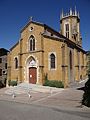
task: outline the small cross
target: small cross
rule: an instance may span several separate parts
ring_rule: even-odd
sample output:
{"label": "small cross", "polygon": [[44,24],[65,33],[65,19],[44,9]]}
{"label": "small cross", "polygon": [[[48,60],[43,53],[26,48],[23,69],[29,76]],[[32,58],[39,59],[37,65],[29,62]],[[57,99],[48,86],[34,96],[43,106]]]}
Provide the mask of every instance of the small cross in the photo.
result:
{"label": "small cross", "polygon": [[33,19],[32,15],[30,18],[30,21],[34,20]]}

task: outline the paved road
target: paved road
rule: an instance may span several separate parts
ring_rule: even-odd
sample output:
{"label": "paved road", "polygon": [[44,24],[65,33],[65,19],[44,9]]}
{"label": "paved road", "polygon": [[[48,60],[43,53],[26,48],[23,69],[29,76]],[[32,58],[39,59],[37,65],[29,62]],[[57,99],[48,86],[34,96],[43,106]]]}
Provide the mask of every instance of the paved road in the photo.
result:
{"label": "paved road", "polygon": [[12,97],[12,95],[6,94],[6,91],[9,89],[7,88],[0,89],[0,120],[77,120],[75,119],[82,120],[89,120],[90,118],[90,108],[84,107],[80,107],[81,103],[80,103],[82,99],[83,91],[79,90],[76,89],[76,88],[60,89],[55,90],[50,92],[50,89],[48,88],[42,88],[43,91],[42,92],[38,91],[41,90],[41,87],[36,90],[36,86],[35,85],[35,90],[32,90],[30,93],[32,97],[30,99],[27,93],[25,93],[25,91],[19,87],[18,91],[14,91],[17,93],[15,98]]}
{"label": "paved road", "polygon": [[17,103],[16,102],[0,101],[0,120],[90,120],[90,112],[88,111],[80,111],[66,110],[61,109],[63,108],[58,108],[48,107],[36,105]]}

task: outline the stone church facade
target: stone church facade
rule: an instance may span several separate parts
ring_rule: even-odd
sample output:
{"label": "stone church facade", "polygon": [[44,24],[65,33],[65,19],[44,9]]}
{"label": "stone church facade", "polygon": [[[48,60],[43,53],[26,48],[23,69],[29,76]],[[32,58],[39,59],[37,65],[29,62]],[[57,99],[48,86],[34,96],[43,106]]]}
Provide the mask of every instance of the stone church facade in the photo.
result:
{"label": "stone church facade", "polygon": [[61,30],[62,31],[58,32],[45,24],[40,23],[32,20],[32,19],[26,24],[20,32],[21,36],[18,42],[11,48],[9,53],[8,56],[8,74],[7,79],[10,80],[16,80],[19,82],[26,82],[35,84],[39,84],[43,85],[43,84],[45,80],[45,75],[47,75],[49,80],[54,80],[63,81],[65,87],[68,87],[70,83],[72,83],[81,79],[84,79],[86,75],[86,52],[83,50],[82,45],[82,39],[80,33],[80,19],[79,15],[75,9],[74,13],[70,8],[70,12],[66,15],[62,12],[60,19]]}

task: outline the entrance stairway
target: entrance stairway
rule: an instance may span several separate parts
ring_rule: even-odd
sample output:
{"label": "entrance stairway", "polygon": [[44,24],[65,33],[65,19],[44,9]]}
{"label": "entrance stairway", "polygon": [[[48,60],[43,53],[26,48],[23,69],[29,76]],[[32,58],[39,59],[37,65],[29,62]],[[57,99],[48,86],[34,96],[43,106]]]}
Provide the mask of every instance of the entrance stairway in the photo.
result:
{"label": "entrance stairway", "polygon": [[18,94],[26,94],[27,92],[27,95],[30,91],[37,92],[47,93],[54,92],[58,92],[64,89],[62,88],[58,88],[45,86],[34,84],[26,83],[22,83],[16,86],[12,87],[10,87],[7,91],[6,89],[5,94],[12,95],[13,93]]}
{"label": "entrance stairway", "polygon": [[[32,91],[34,92],[38,92],[47,93],[59,92],[63,90],[63,88],[58,88],[45,86],[34,84],[26,83],[22,83],[14,87],[9,87],[9,89],[5,91],[5,94],[11,95],[15,93],[16,94],[27,94]],[[75,89],[84,87],[85,83],[86,83],[87,79],[83,80],[79,82],[75,82],[71,83],[70,84],[69,88],[74,88]]]}
{"label": "entrance stairway", "polygon": [[71,83],[70,84],[70,88],[80,88],[84,87],[87,80],[87,77],[85,80],[75,81]]}

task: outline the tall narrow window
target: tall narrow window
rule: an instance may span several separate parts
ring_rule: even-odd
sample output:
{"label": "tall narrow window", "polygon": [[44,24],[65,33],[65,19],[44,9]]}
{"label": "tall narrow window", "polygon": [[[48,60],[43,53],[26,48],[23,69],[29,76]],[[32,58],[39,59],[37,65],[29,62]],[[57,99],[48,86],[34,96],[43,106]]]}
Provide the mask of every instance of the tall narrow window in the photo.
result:
{"label": "tall narrow window", "polygon": [[0,76],[2,76],[2,69],[0,69]]}
{"label": "tall narrow window", "polygon": [[15,61],[15,69],[19,68],[18,67],[18,58],[16,56]]}
{"label": "tall narrow window", "polygon": [[2,63],[2,58],[0,58],[0,63]]}
{"label": "tall narrow window", "polygon": [[7,69],[7,63],[5,63],[5,69]]}
{"label": "tall narrow window", "polygon": [[52,53],[50,56],[50,67],[51,69],[55,69],[55,55]]}
{"label": "tall narrow window", "polygon": [[35,40],[34,36],[31,35],[30,40],[30,51],[34,51],[35,49]]}
{"label": "tall narrow window", "polygon": [[32,43],[33,43],[32,39],[30,39],[30,51],[32,51]]}
{"label": "tall narrow window", "polygon": [[67,33],[65,33],[67,38],[69,38],[69,24],[65,24],[65,32]]}
{"label": "tall narrow window", "polygon": [[70,61],[70,69],[72,69],[72,54],[71,50],[69,55]]}

